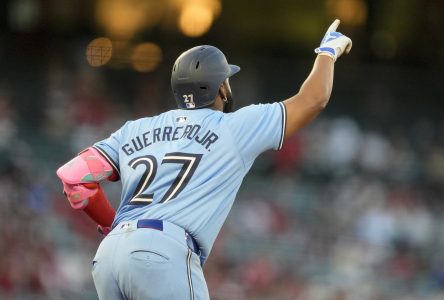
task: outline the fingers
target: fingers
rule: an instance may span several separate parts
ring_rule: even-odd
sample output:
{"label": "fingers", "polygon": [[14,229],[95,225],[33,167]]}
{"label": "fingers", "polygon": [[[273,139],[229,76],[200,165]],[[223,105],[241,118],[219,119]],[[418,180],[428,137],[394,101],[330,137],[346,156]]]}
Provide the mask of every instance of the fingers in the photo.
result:
{"label": "fingers", "polygon": [[327,34],[331,32],[337,31],[336,30],[338,27],[340,23],[340,20],[338,19],[336,19],[330,26],[327,30]]}

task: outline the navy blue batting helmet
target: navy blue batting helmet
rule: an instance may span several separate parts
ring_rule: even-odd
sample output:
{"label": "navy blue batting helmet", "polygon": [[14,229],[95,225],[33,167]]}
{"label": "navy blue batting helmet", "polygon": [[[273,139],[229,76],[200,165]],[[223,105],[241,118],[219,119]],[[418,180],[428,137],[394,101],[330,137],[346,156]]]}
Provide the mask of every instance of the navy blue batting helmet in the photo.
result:
{"label": "navy blue batting helmet", "polygon": [[174,64],[171,77],[171,84],[174,96],[179,108],[184,109],[191,109],[205,107],[212,105],[216,98],[220,86],[226,79],[239,71],[240,67],[228,64],[225,56],[217,47],[206,45],[202,45],[190,49],[180,55]]}

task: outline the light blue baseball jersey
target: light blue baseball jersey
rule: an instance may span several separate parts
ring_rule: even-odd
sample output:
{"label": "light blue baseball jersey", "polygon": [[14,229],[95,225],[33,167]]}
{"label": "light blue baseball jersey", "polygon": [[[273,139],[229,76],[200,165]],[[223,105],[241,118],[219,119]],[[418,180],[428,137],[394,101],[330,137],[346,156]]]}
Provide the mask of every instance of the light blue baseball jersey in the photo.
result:
{"label": "light blue baseball jersey", "polygon": [[148,117],[128,122],[106,139],[95,144],[94,148],[103,154],[118,173],[122,182],[121,202],[117,210],[113,226],[123,221],[142,219],[158,219],[168,221],[180,226],[193,235],[201,249],[203,262],[208,256],[214,242],[231,208],[242,181],[258,155],[269,149],[281,149],[284,137],[286,120],[286,111],[283,103],[249,105],[232,113],[225,113],[207,108],[191,110],[172,110],[153,117]]}

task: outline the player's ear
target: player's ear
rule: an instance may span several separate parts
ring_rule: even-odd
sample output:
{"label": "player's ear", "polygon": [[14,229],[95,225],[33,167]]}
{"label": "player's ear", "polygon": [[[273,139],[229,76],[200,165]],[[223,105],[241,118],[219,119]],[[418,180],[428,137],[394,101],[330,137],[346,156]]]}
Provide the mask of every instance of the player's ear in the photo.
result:
{"label": "player's ear", "polygon": [[225,88],[223,84],[221,84],[219,88],[219,91],[218,92],[222,100],[226,99],[227,97],[226,98],[226,93]]}

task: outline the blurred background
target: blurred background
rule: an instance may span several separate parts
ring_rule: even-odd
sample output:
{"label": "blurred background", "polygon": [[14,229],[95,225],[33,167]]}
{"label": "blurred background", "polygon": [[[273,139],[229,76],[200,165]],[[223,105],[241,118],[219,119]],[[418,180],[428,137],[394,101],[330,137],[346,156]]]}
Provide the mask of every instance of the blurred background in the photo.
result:
{"label": "blurred background", "polygon": [[[242,186],[232,211],[215,245],[205,270],[212,299],[391,300],[444,300],[444,115],[444,0],[277,0],[271,1],[193,0],[3,0],[0,7],[0,299],[97,299],[90,273],[91,260],[101,239],[91,221],[81,213],[73,211],[64,197],[54,170],[82,149],[107,136],[127,120],[155,114],[176,107],[170,89],[170,73],[173,62],[180,53],[198,44],[212,44],[224,51],[230,62],[241,66],[242,71],[230,80],[238,108],[253,103],[281,101],[296,93],[310,70],[315,57],[314,52],[326,29],[335,18],[343,20],[338,30],[353,38],[353,50],[336,64],[335,85],[329,106],[315,121],[287,142],[281,152],[268,152],[259,157]],[[106,184],[105,188],[115,204],[119,199],[120,184]]]}

